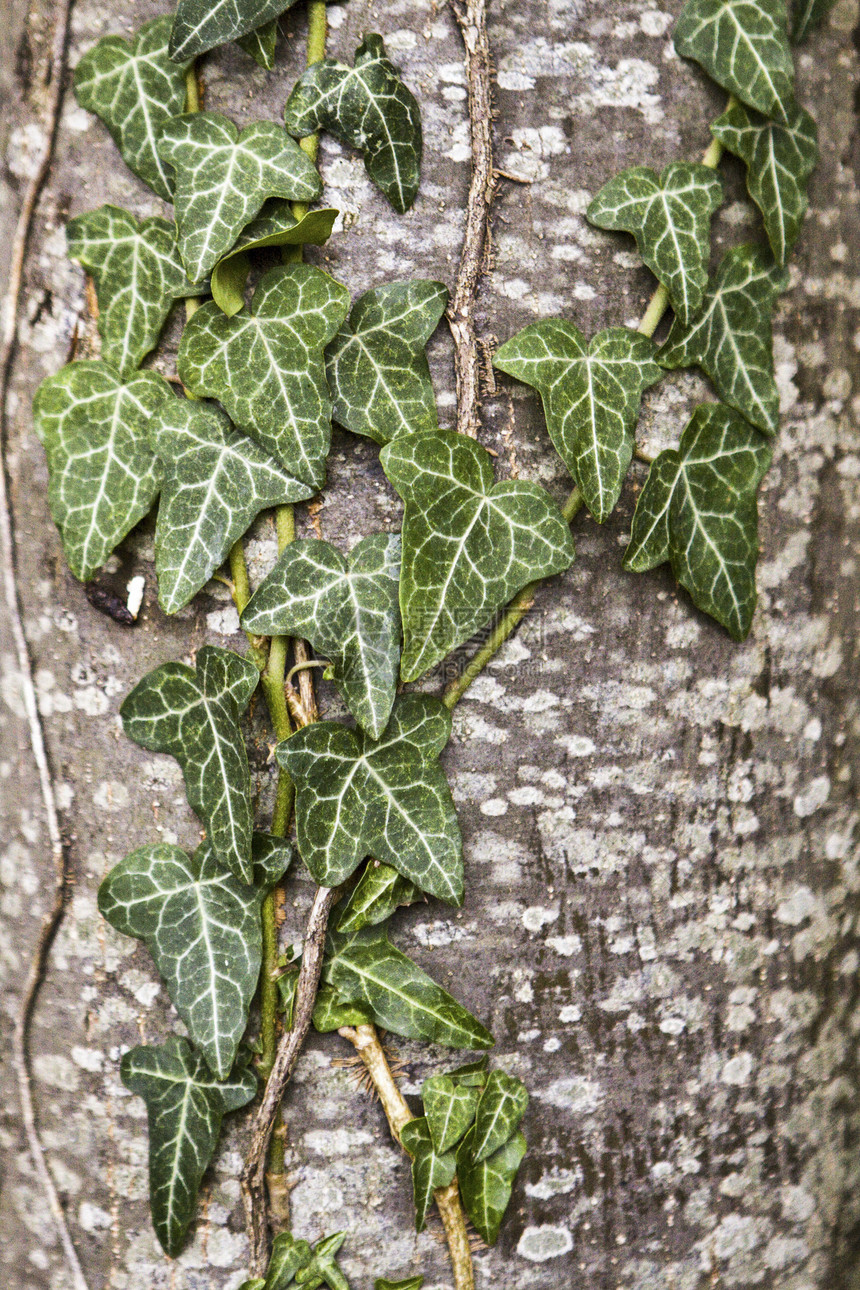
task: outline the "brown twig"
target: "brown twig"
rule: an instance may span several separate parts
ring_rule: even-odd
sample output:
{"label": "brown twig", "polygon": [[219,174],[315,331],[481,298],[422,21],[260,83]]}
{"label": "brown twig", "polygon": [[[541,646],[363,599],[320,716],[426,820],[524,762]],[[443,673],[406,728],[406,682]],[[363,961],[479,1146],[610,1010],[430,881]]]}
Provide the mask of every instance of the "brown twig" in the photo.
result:
{"label": "brown twig", "polygon": [[474,318],[475,303],[488,243],[490,214],[495,191],[492,139],[492,108],[490,55],[486,24],[486,0],[449,0],[465,45],[471,144],[471,181],[468,197],[465,232],[455,292],[446,312],[454,343],[457,395],[457,430],[475,438],[480,430],[480,360]]}

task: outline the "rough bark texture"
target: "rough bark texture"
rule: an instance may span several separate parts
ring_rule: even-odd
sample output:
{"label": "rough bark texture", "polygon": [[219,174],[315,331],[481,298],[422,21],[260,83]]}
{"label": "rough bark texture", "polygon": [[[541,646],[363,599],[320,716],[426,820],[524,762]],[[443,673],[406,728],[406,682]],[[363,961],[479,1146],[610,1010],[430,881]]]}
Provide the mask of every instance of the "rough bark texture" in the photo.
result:
{"label": "rough bark texture", "polygon": [[[619,558],[643,468],[635,466],[616,514],[603,528],[577,518],[578,562],[540,593],[530,619],[455,713],[455,737],[445,756],[464,826],[469,887],[461,913],[423,904],[397,917],[393,936],[494,1028],[498,1061],[524,1078],[533,1096],[524,1127],[531,1144],[498,1247],[476,1255],[477,1285],[512,1290],[771,1287],[787,1290],[847,1290],[860,1284],[858,997],[860,862],[857,849],[858,671],[857,543],[860,536],[860,412],[857,163],[855,0],[838,0],[824,28],[798,56],[800,93],[818,117],[823,151],[789,292],[778,303],[775,331],[784,423],[762,498],[761,604],[749,642],[738,648],[677,591],[667,571],[625,576]],[[46,504],[45,458],[32,432],[29,404],[39,380],[64,362],[75,327],[90,337],[81,272],[64,258],[63,221],[106,200],[149,214],[160,204],[126,172],[107,133],[69,97],[32,245],[12,396],[10,457],[26,621],[74,870],[74,895],[51,958],[33,1034],[38,1119],[92,1290],[236,1290],[247,1256],[238,1183],[248,1121],[232,1116],[187,1250],[172,1264],[160,1253],[147,1218],[145,1110],[117,1078],[121,1048],[177,1028],[146,952],[99,921],[96,884],[133,843],[195,839],[176,764],[126,742],[116,716],[121,697],[147,668],[210,642],[244,648],[225,589],[214,582],[190,609],[167,621],[154,604],[151,523],[126,542],[110,576],[120,589],[134,572],[147,575],[147,607],[132,631],[96,613],[65,568]],[[478,328],[502,340],[541,314],[564,312],[586,330],[639,317],[652,285],[626,238],[589,229],[582,216],[589,197],[620,166],[699,156],[724,97],[673,55],[668,37],[680,0],[649,8],[636,0],[494,0],[489,31],[497,72],[497,165],[535,180],[529,188],[502,183],[495,209],[495,268],[481,295]],[[325,198],[355,221],[318,259],[357,291],[414,273],[454,280],[469,172],[462,47],[451,12],[430,0],[332,7],[331,52],[350,57],[363,30],[379,30],[422,102],[427,148],[421,196],[407,217],[395,217],[366,179],[360,159],[324,141]],[[337,1063],[350,1049],[335,1035],[313,1038],[297,1069],[287,1104],[296,1233],[349,1230],[342,1263],[356,1286],[422,1269],[432,1290],[451,1285],[443,1245],[410,1229],[408,1168],[380,1112]],[[8,1030],[45,899],[49,865],[13,662],[3,671],[0,726],[3,1024]],[[0,1280],[8,1290],[67,1290],[59,1249],[20,1134],[13,1079],[3,1070]],[[0,196],[0,231],[7,240],[39,117],[27,75],[45,49],[48,0],[12,0],[0,31],[9,169]],[[288,14],[276,73],[265,75],[234,47],[204,61],[208,105],[244,121],[278,115],[302,60],[302,7]],[[338,434],[319,527],[340,544],[399,519],[370,443]],[[531,393],[502,381],[485,403],[484,443],[499,453],[499,471],[541,480],[561,499],[569,487]],[[706,383],[682,373],[647,395],[643,425],[650,449],[675,437]],[[158,6],[77,0],[70,63],[105,31],[131,31]],[[718,247],[757,233],[736,164],[727,163],[731,199],[714,223]],[[453,1064],[450,1053],[397,1042],[409,1095],[429,1072]],[[442,423],[454,420],[450,340],[440,333],[432,350]],[[264,732],[256,719],[254,764],[264,810],[273,790]],[[254,579],[275,556],[274,531],[261,521],[251,553]],[[311,894],[288,905],[285,935],[298,935]],[[334,694],[322,686],[323,715],[340,713]]]}

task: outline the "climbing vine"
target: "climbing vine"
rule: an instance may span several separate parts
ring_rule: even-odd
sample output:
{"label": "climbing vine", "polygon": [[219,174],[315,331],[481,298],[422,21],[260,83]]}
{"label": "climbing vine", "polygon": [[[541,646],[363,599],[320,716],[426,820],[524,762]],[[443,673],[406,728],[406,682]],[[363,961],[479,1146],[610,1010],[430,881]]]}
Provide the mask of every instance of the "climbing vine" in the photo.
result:
{"label": "climbing vine", "polygon": [[[103,880],[98,908],[114,929],[145,942],[188,1034],[125,1052],[120,1075],[149,1111],[150,1206],[156,1235],[170,1256],[182,1249],[223,1118],[257,1101],[242,1181],[250,1247],[249,1290],[348,1285],[336,1255],[349,1234],[332,1232],[313,1247],[290,1234],[283,1141],[276,1129],[287,1084],[309,1028],[338,1033],[357,1049],[398,1142],[411,1158],[416,1230],[436,1203],[446,1232],[457,1290],[474,1286],[467,1220],[485,1243],[496,1241],[527,1144],[520,1128],[529,1100],[521,1081],[488,1062],[494,1037],[472,1013],[391,943],[387,924],[397,909],[424,896],[460,906],[469,873],[456,813],[439,756],[451,736],[451,710],[528,611],[538,582],[564,572],[575,558],[572,524],[583,505],[599,524],[614,511],[635,455],[647,463],[623,567],[641,574],[667,561],[694,603],[740,641],[749,633],[756,601],[757,494],[779,426],[770,319],[806,209],[806,187],[817,157],[815,121],[795,99],[791,42],[804,39],[829,7],[814,0],[687,0],[673,33],[678,54],[698,63],[730,96],[702,160],[630,168],[606,180],[587,208],[587,220],[608,234],[630,235],[659,285],[638,329],[613,325],[588,339],[570,318],[540,318],[497,349],[494,367],[539,392],[549,435],[575,486],[561,508],[537,482],[496,479],[492,457],[479,442],[478,355],[472,313],[494,190],[485,0],[452,0],[466,50],[474,159],[464,249],[453,299],[440,281],[382,282],[352,302],[349,289],[301,256],[333,235],[337,211],[309,208],[323,193],[315,158],[321,129],[361,152],[368,175],[400,214],[420,191],[421,107],[372,32],[346,61],[326,56],[325,0],[308,0],[308,65],[285,104],[284,125],[259,120],[243,128],[201,106],[195,59],[233,39],[264,68],[273,67],[282,0],[180,0],[176,13],[145,23],[131,40],[108,34],[80,59],[73,82],[79,103],[103,120],[128,167],[173,209],[173,219],[102,206],[67,223],[68,250],[95,283],[102,356],[73,361],[41,384],[33,411],[50,469],[49,503],[73,575],[89,582],[126,535],[157,504],[155,560],[161,611],[176,615],[216,576],[227,579],[249,643],[246,656],[206,645],[191,663],[168,661],[141,678],[119,709],[126,735],[142,747],[176,758],[205,837],[195,854],[144,839]],[[380,445],[380,465],[404,505],[401,533],[368,533],[347,553],[320,539],[296,539],[293,508],[323,490],[333,422]],[[718,398],[695,409],[677,444],[650,461],[635,443],[641,396],[673,370],[695,366],[709,377]],[[709,223],[725,197],[718,169],[724,148],[742,159],[764,234],[755,245],[733,246],[712,272]],[[473,1060],[424,1081],[418,1116],[401,1095],[376,1030],[472,1053]],[[255,818],[244,715],[259,688],[269,710],[278,780],[272,818]],[[457,429],[440,429],[425,348],[447,308],[458,371]],[[275,895],[301,862],[318,885],[301,947],[280,944]],[[258,514],[273,510],[280,556],[252,594],[242,541]],[[188,315],[177,356],[177,387],[145,364],[176,301]],[[489,636],[442,693],[406,690],[487,628]],[[323,665],[355,723],[318,720],[310,669]],[[421,1276],[376,1281],[377,1290],[419,1290]],[[674,317],[662,344],[653,339],[667,309]],[[282,261],[260,275],[261,251]]]}

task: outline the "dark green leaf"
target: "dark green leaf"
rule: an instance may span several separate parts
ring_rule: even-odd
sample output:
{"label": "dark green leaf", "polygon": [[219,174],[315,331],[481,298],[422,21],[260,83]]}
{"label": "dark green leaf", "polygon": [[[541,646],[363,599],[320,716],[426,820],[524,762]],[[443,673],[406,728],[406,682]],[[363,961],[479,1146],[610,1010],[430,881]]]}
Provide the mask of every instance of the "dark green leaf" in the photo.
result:
{"label": "dark green leaf", "polygon": [[494,1070],[489,1075],[477,1108],[474,1133],[472,1137],[472,1159],[476,1164],[491,1156],[511,1138],[519,1126],[528,1104],[528,1094],[523,1084],[519,1079],[500,1070]]}
{"label": "dark green leaf", "polygon": [[688,327],[676,320],[663,347],[658,351],[657,360],[668,369],[698,365],[708,374],[721,398],[744,415],[751,423],[767,433],[774,434],[778,428],[779,396],[773,373],[771,314],[776,297],[788,284],[788,272],[777,267],[768,253],[759,247],[748,245],[731,248],[722,260],[713,285],[706,294],[701,314]]}
{"label": "dark green leaf", "polygon": [[814,28],[820,25],[829,12],[833,7],[835,0],[793,0],[792,7],[793,16],[792,37],[793,43],[798,44],[802,42]]}
{"label": "dark green leaf", "polygon": [[473,1062],[467,1063],[447,1072],[448,1077],[454,1080],[456,1084],[468,1087],[484,1088],[487,1078],[488,1057],[485,1055]]}
{"label": "dark green leaf", "polygon": [[336,1260],[336,1255],[345,1240],[345,1233],[336,1233],[322,1239],[314,1246],[310,1262],[296,1273],[295,1282],[305,1290],[316,1290],[324,1284],[332,1290],[349,1290],[349,1285]]}
{"label": "dark green leaf", "polygon": [[362,150],[367,173],[399,213],[406,212],[413,203],[418,190],[422,149],[422,134],[418,102],[400,79],[397,70],[387,57],[380,35],[368,34],[356,52],[354,69],[329,58],[310,66],[293,89],[285,109],[286,129],[298,139],[324,128],[346,144]]}
{"label": "dark green leaf", "polygon": [[260,673],[251,662],[219,647],[205,646],[197,653],[196,670],[182,663],[169,662],[148,673],[123,702],[120,713],[127,736],[145,748],[174,756],[183,768],[189,803],[206,825],[216,856],[242,881],[249,884],[254,880],[251,857],[252,823],[249,767],[238,721],[258,683]]}
{"label": "dark green leaf", "polygon": [[241,130],[219,113],[199,112],[176,116],[162,127],[159,137],[159,155],[176,169],[175,201],[180,252],[190,276],[197,280],[209,272],[223,255],[230,250],[244,227],[255,217],[267,198],[276,197],[305,202],[314,200],[323,189],[317,171],[305,153],[286,132],[273,122],[256,122]]}
{"label": "dark green leaf", "polygon": [[412,1174],[416,1232],[422,1232],[426,1225],[426,1215],[433,1201],[433,1194],[436,1189],[446,1187],[452,1182],[456,1171],[456,1160],[453,1152],[437,1153],[434,1147],[427,1119],[422,1117],[410,1120],[401,1131],[401,1140],[405,1149],[412,1157]]}
{"label": "dark green leaf", "polygon": [[289,9],[296,0],[179,0],[170,37],[170,57],[176,60],[194,58],[213,48],[254,31]]}
{"label": "dark green leaf", "polygon": [[323,481],[331,434],[331,401],[326,383],[323,351],[337,331],[349,308],[349,295],[346,289],[322,271],[305,263],[274,268],[261,279],[250,309],[228,318],[213,301],[199,308],[185,327],[177,359],[180,377],[195,396],[218,398],[240,430],[254,438],[294,476],[316,489]]}
{"label": "dark green leaf", "polygon": [[440,1155],[453,1148],[473,1122],[481,1094],[479,1088],[459,1084],[450,1075],[441,1074],[427,1078],[422,1085],[421,1096],[434,1149]]}
{"label": "dark green leaf", "polygon": [[74,81],[75,94],[80,105],[99,116],[113,137],[127,166],[168,202],[173,200],[174,177],[171,166],[158,154],[157,147],[161,127],[184,109],[186,100],[185,74],[188,63],[178,65],[168,57],[167,47],[171,24],[170,17],[160,17],[145,23],[130,42],[117,35],[105,36],[82,57],[75,70]]}
{"label": "dark green leaf", "polygon": [[332,661],[331,675],[354,717],[373,739],[378,739],[388,722],[395,696],[400,654],[400,618],[398,602],[400,539],[398,534],[375,533],[359,541],[347,557],[325,541],[306,539],[289,544],[251,599],[241,620],[245,629],[263,635],[289,635],[309,640],[317,655]]}
{"label": "dark green leaf", "polygon": [[399,906],[411,904],[420,897],[420,889],[403,877],[392,866],[371,860],[367,865],[361,877],[344,906],[336,929],[342,933],[356,931],[367,926],[374,926],[386,921]]}
{"label": "dark green leaf", "polygon": [[688,590],[697,606],[720,622],[737,641],[743,639],[749,630],[756,601],[755,568],[758,552],[756,491],[771,458],[767,440],[731,409],[720,404],[698,406],[682,436],[678,450],[665,450],[655,459],[637,503],[630,544],[625,555],[625,568],[641,573],[670,559],[675,578]]}
{"label": "dark green leaf", "polygon": [[766,115],[785,122],[794,104],[794,70],[787,32],[786,0],[687,0],[675,26],[674,43],[679,55],[699,62],[714,80],[745,103]]}
{"label": "dark green leaf", "polygon": [[457,1172],[461,1196],[470,1220],[481,1237],[489,1246],[495,1243],[511,1195],[514,1179],[527,1148],[526,1139],[518,1132],[492,1156],[476,1164],[472,1158],[475,1131],[473,1127],[461,1142],[456,1154]]}
{"label": "dark green leaf", "polygon": [[452,904],[461,904],[463,893],[462,841],[447,781],[437,759],[451,733],[451,716],[438,698],[412,693],[397,700],[389,724],[378,742],[333,721],[316,722],[277,746],[277,758],[296,784],[296,815],[299,851],[316,882],[335,887],[348,878],[363,858],[372,853],[426,891]]}
{"label": "dark green leaf", "polygon": [[148,442],[147,423],[159,407],[174,398],[168,382],[154,372],[138,372],[124,380],[109,364],[99,360],[83,360],[69,364],[42,382],[33,404],[36,430],[45,447],[50,475],[48,497],[52,515],[60,531],[66,556],[73,574],[81,580],[89,580],[123,538],[149,512],[161,485],[162,472]]}
{"label": "dark green leaf", "polygon": [[290,204],[282,199],[274,197],[266,202],[258,215],[242,232],[234,248],[215,265],[211,278],[211,289],[214,300],[228,317],[238,312],[244,307],[244,291],[250,268],[249,252],[266,247],[309,244],[322,245],[327,241],[339,212],[332,208],[310,211],[297,222],[291,211]]}
{"label": "dark green leaf", "polygon": [[603,522],[615,507],[633,454],[635,429],[643,390],[662,378],[661,370],[653,360],[655,346],[652,340],[625,328],[612,328],[599,332],[589,343],[574,324],[560,319],[546,319],[526,327],[500,348],[494,359],[494,366],[540,391],[550,438],[582,492],[587,508],[598,522]]}
{"label": "dark green leaf", "polygon": [[266,70],[270,70],[274,68],[278,28],[277,19],[272,19],[254,30],[238,37],[236,43],[261,67]]}
{"label": "dark green leaf", "polygon": [[346,1027],[352,1027],[373,1022],[373,1014],[370,1009],[356,1003],[344,1003],[333,987],[323,984],[319,988],[312,1020],[316,1030],[322,1033],[328,1033]]}
{"label": "dark green leaf", "polygon": [[586,214],[590,222],[601,228],[626,231],[634,235],[642,259],[668,291],[674,312],[686,321],[694,315],[700,304],[708,278],[707,270],[711,216],[721,204],[723,196],[722,181],[712,168],[699,163],[672,162],[660,174],[645,166],[626,169],[606,184],[588,206]]}
{"label": "dark green leaf", "polygon": [[308,1266],[312,1258],[312,1250],[307,1241],[295,1238],[290,1232],[285,1231],[277,1234],[274,1238],[265,1283],[265,1290],[284,1290],[293,1283],[295,1275],[300,1269]]}
{"label": "dark green leaf", "polygon": [[401,671],[403,681],[413,681],[488,623],[494,613],[527,583],[565,570],[575,557],[570,529],[548,494],[539,485],[518,480],[494,484],[492,462],[486,450],[469,438],[447,430],[398,438],[381,450],[381,461],[386,474],[406,504],[403,523],[400,598],[405,640]]}
{"label": "dark green leaf", "polygon": [[355,304],[348,320],[327,351],[327,373],[334,400],[333,418],[340,424],[383,445],[399,435],[436,429],[438,423],[433,389],[424,347],[437,327],[448,298],[447,288],[441,283],[423,280],[390,283],[364,293]]}
{"label": "dark green leaf", "polygon": [[162,1045],[135,1047],[122,1058],[120,1071],[123,1084],[146,1101],[149,1126],[149,1170],[152,1219],[156,1234],[166,1253],[174,1257],[179,1252],[194,1211],[200,1182],[215,1150],[224,1114],[246,1105],[254,1096],[258,1085],[254,1074],[247,1070],[226,1082],[215,1081],[201,1056],[194,1053],[185,1039],[174,1037]]}

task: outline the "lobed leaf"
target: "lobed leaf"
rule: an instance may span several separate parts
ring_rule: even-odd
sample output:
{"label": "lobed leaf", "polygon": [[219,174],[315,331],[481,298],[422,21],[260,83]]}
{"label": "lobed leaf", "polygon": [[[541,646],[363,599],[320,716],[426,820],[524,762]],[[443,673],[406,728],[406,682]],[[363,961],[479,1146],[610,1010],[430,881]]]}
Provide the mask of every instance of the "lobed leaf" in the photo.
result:
{"label": "lobed leaf", "polygon": [[236,43],[261,67],[265,70],[270,70],[274,68],[278,28],[277,18],[274,18],[249,32],[236,38]]}
{"label": "lobed leaf", "polygon": [[147,422],[159,407],[174,399],[169,384],[155,372],[137,372],[125,379],[112,367],[102,360],[83,360],[71,363],[42,382],[34,400],[35,428],[46,449],[49,472],[48,500],[72,573],[82,581],[89,580],[129,531],[148,513],[159,491],[163,473],[148,444]]}
{"label": "lobed leaf", "polygon": [[249,252],[266,247],[309,244],[322,245],[327,241],[339,212],[332,208],[310,211],[297,222],[291,211],[290,203],[278,198],[266,200],[260,212],[242,232],[233,249],[214,266],[211,278],[211,289],[214,300],[225,314],[232,316],[243,308],[245,287],[250,268]]}
{"label": "lobed leaf", "polygon": [[123,1056],[120,1071],[123,1084],[146,1101],[149,1126],[149,1159],[150,1203],[154,1230],[167,1255],[175,1256],[179,1251],[193,1215],[200,1183],[215,1150],[223,1116],[247,1104],[256,1094],[257,1082],[253,1072],[246,1070],[223,1082],[215,1081],[201,1056],[195,1054],[185,1039],[174,1036],[161,1046],[138,1046]]}
{"label": "lobed leaf", "polygon": [[526,1140],[521,1133],[516,1133],[509,1141],[490,1157],[475,1164],[472,1157],[475,1131],[475,1127],[466,1134],[456,1153],[457,1175],[462,1199],[470,1220],[481,1237],[489,1246],[495,1243],[511,1194],[515,1177],[527,1147]]}
{"label": "lobed leaf", "polygon": [[213,48],[248,34],[274,19],[294,4],[296,0],[179,0],[173,20],[170,36],[170,57],[175,60],[195,58]]}
{"label": "lobed leaf", "polygon": [[400,598],[405,640],[401,669],[402,680],[413,681],[489,622],[493,614],[527,583],[565,570],[573,560],[574,549],[569,527],[548,494],[539,485],[518,480],[494,484],[490,455],[479,444],[453,431],[403,436],[384,447],[380,457],[385,473],[405,502]]}
{"label": "lobed leaf", "polygon": [[517,1078],[501,1070],[494,1070],[489,1074],[476,1111],[474,1132],[471,1141],[472,1160],[477,1164],[495,1154],[514,1134],[518,1128],[528,1104],[528,1094],[522,1082]]}
{"label": "lobed leaf", "polygon": [[466,1084],[460,1084],[449,1074],[438,1074],[425,1079],[421,1091],[421,1097],[434,1150],[441,1155],[453,1148],[473,1122],[481,1095],[480,1088]]}
{"label": "lobed leaf", "polygon": [[264,1290],[284,1290],[293,1283],[296,1273],[310,1264],[313,1254],[311,1247],[306,1240],[295,1238],[290,1231],[283,1231],[276,1234],[272,1243],[272,1251],[267,1270],[264,1286]]}
{"label": "lobed leaf", "polygon": [[290,543],[250,600],[241,620],[245,629],[263,635],[288,635],[307,639],[318,654],[331,660],[331,675],[352,714],[372,739],[378,739],[388,723],[395,697],[400,654],[400,617],[397,594],[400,557],[400,534],[375,533],[359,541],[347,557],[325,541],[310,539]]}
{"label": "lobed leaf", "polygon": [[436,1152],[427,1119],[422,1117],[413,1119],[406,1123],[401,1130],[401,1143],[412,1158],[412,1174],[416,1232],[422,1232],[426,1225],[426,1217],[433,1200],[433,1194],[436,1189],[449,1186],[456,1173],[456,1161],[453,1151],[442,1153]]}
{"label": "lobed leaf", "polygon": [[792,40],[794,44],[800,44],[814,28],[821,24],[834,5],[835,0],[793,0],[792,6]]}
{"label": "lobed leaf", "polygon": [[731,409],[720,403],[698,406],[683,433],[678,449],[661,452],[650,467],[648,478],[638,500],[625,559],[626,569],[639,573],[670,560],[675,578],[689,591],[696,605],[723,625],[734,639],[742,640],[749,631],[756,600],[755,571],[758,549],[756,490],[770,462],[770,449],[765,438]]}
{"label": "lobed leaf", "polygon": [[315,1029],[321,1033],[329,1033],[348,1026],[355,1026],[373,1023],[373,1014],[369,1008],[354,1002],[343,1002],[337,991],[333,987],[323,984],[318,991],[312,1021]]}
{"label": "lobed leaf", "polygon": [[353,69],[328,57],[308,68],[295,86],[285,106],[286,130],[298,139],[324,129],[348,145],[363,151],[366,172],[400,214],[411,208],[418,191],[422,150],[422,135],[419,105],[388,58],[381,36],[368,33],[356,51]]}
{"label": "lobed leaf", "polygon": [[205,823],[215,855],[241,882],[252,884],[252,815],[249,768],[239,720],[259,681],[259,672],[251,662],[230,651],[206,645],[197,652],[196,669],[180,662],[169,662],[148,673],[128,695],[119,709],[125,732],[132,740],[149,750],[173,755],[183,768],[189,803]]}
{"label": "lobed leaf", "polygon": [[348,319],[326,352],[327,374],[334,401],[333,419],[355,433],[366,435],[382,445],[401,434],[433,430],[437,427],[436,405],[425,349],[443,314],[448,297],[447,287],[438,282],[417,280],[387,284],[368,291],[357,300]]}
{"label": "lobed leaf", "polygon": [[699,163],[673,162],[660,173],[644,166],[627,169],[609,181],[587,207],[586,215],[590,222],[604,229],[622,230],[634,235],[642,259],[668,291],[674,312],[687,322],[698,310],[708,278],[707,270],[711,217],[723,200],[723,182],[711,167]]}
{"label": "lobed leaf", "polygon": [[198,112],[175,116],[160,129],[158,148],[160,157],[176,169],[175,201],[179,248],[188,273],[196,280],[206,275],[233,245],[244,227],[257,215],[266,198],[277,197],[304,202],[315,200],[323,189],[316,167],[293,139],[274,122],[256,122],[239,131],[229,119],[218,113]]}
{"label": "lobed leaf", "polygon": [[787,33],[785,0],[687,0],[675,26],[674,43],[679,55],[697,61],[719,85],[765,115],[786,122],[794,105],[794,69]]}
{"label": "lobed leaf", "polygon": [[399,906],[411,904],[420,897],[420,890],[391,866],[378,861],[370,860],[357,884],[353,889],[343,907],[336,929],[342,933],[357,931],[366,926],[374,926],[386,921]]}
{"label": "lobed leaf", "polygon": [[615,507],[633,454],[635,429],[643,390],[662,378],[661,370],[653,360],[656,347],[651,339],[622,327],[603,330],[588,341],[574,324],[561,319],[545,319],[526,327],[496,351],[494,366],[539,390],[552,442],[582,492],[587,507],[597,522],[604,522]]}
{"label": "lobed leaf", "polygon": [[213,301],[201,306],[185,326],[177,360],[179,373],[188,390],[198,397],[214,397],[221,402],[237,427],[257,441],[296,478],[316,490],[323,482],[331,435],[331,401],[326,383],[323,352],[346,316],[350,298],[345,288],[319,269],[303,263],[271,269],[259,282],[250,308],[232,317],[225,316]]}
{"label": "lobed leaf", "polygon": [[747,245],[730,248],[721,262],[713,285],[706,295],[700,315],[687,327],[677,319],[656,358],[664,367],[675,368],[699,365],[711,379],[720,397],[765,433],[774,434],[778,428],[779,396],[773,373],[771,314],[776,297],[788,284],[788,273],[775,265],[770,255],[759,247]]}

